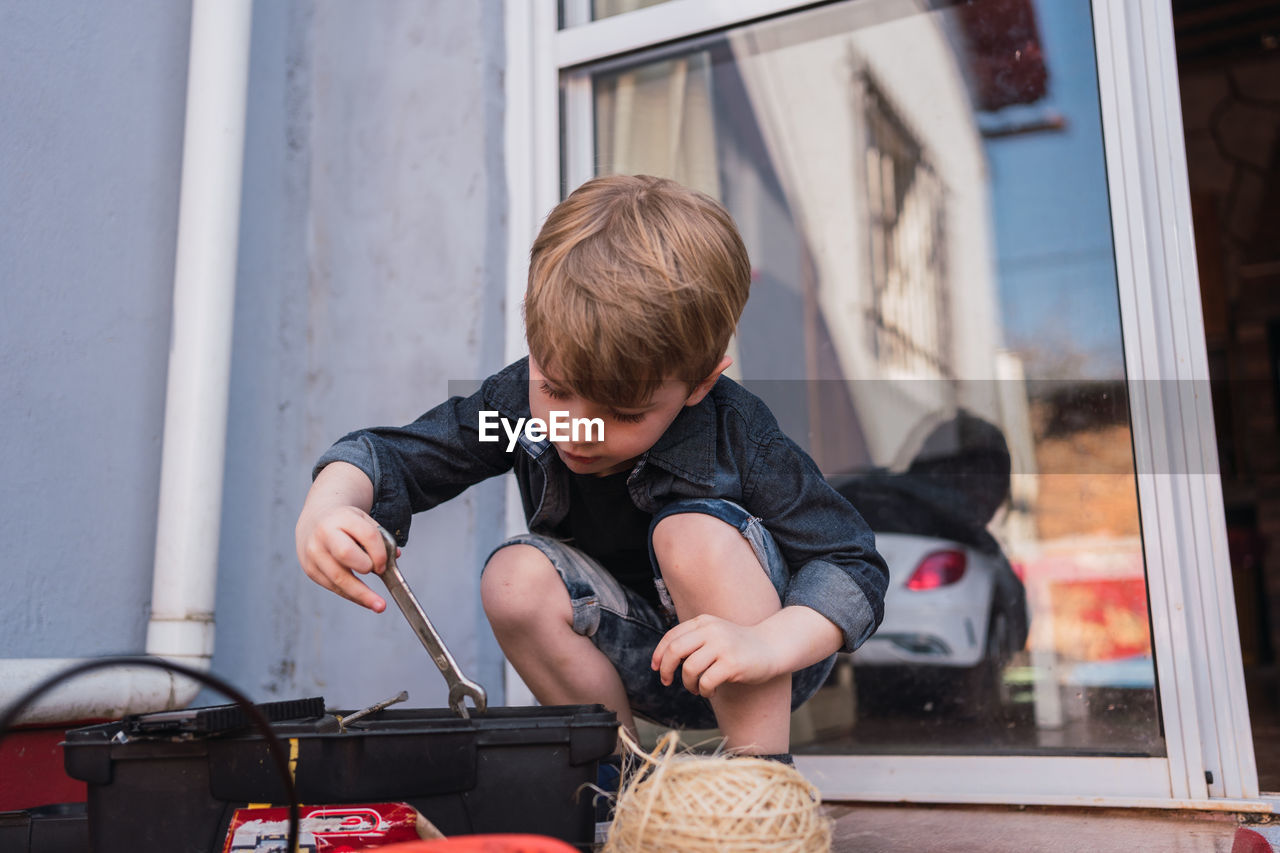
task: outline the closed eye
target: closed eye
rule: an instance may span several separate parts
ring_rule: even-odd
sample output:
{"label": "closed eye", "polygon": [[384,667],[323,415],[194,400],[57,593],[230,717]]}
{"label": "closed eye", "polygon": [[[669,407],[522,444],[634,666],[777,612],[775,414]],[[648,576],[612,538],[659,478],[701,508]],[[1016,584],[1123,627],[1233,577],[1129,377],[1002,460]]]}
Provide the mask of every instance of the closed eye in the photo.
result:
{"label": "closed eye", "polygon": [[540,391],[552,399],[561,400],[566,399],[570,396],[567,392],[550,385],[545,381],[540,384]]}
{"label": "closed eye", "polygon": [[626,413],[614,411],[610,414],[614,420],[625,423],[638,423],[644,420],[647,413],[643,412],[637,413]]}

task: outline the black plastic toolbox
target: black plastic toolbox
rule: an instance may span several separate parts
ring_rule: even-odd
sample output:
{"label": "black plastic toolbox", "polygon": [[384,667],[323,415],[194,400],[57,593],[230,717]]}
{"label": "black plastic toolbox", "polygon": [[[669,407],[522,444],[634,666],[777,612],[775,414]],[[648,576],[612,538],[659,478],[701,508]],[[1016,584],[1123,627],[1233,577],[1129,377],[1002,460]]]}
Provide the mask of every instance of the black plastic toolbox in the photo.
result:
{"label": "black plastic toolbox", "polygon": [[0,853],[85,853],[88,849],[88,830],[86,809],[83,803],[49,805],[18,811],[0,812]]}
{"label": "black plastic toolbox", "polygon": [[[387,709],[339,733],[333,716],[273,724],[273,730],[296,757],[295,785],[304,805],[394,801],[412,804],[446,835],[505,832],[546,834],[586,848],[595,835],[591,791],[581,787],[596,780],[597,761],[614,750],[617,731],[617,716],[600,705],[496,708],[464,720],[448,709]],[[66,773],[88,783],[88,821],[93,853],[134,853],[139,850],[200,853],[219,852],[234,810],[252,803],[286,804],[285,789],[262,735],[250,732],[207,737],[119,738],[121,722],[69,730],[64,746]]]}

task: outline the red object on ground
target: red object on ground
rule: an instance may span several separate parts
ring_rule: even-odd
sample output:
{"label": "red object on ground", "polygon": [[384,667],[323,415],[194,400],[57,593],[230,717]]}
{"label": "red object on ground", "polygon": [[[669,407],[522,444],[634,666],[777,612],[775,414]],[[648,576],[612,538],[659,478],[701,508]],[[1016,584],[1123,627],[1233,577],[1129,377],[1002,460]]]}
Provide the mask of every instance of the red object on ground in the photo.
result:
{"label": "red object on ground", "polygon": [[382,848],[380,853],[577,853],[575,848],[560,840],[544,836],[520,834],[489,834],[462,836],[445,839],[397,844]]}
{"label": "red object on ground", "polygon": [[66,729],[103,722],[102,720],[61,723],[55,727],[19,728],[9,731],[0,743],[0,811],[18,810],[56,803],[86,802],[87,786],[85,782],[71,778],[64,772],[63,751],[59,744],[64,739]]}
{"label": "red object on ground", "polygon": [[1274,853],[1275,849],[1264,835],[1253,829],[1245,827],[1239,827],[1236,831],[1230,853]]}
{"label": "red object on ground", "polygon": [[[420,816],[416,809],[404,803],[367,803],[301,807],[300,812],[299,849],[309,852],[345,853],[373,848],[403,847],[399,842],[418,841],[424,834],[417,831]],[[279,850],[288,837],[289,809],[284,807],[249,807],[236,810],[229,825],[222,853],[252,853],[256,851]]]}

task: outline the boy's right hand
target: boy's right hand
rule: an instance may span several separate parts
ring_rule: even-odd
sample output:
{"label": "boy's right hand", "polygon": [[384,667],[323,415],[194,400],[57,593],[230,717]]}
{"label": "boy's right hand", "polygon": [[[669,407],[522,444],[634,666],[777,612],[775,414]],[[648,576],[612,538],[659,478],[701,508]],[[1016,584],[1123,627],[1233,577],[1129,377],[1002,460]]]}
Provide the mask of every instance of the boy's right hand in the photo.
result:
{"label": "boy's right hand", "polygon": [[380,527],[366,511],[353,503],[371,504],[373,486],[359,469],[337,461],[322,470],[312,486],[295,528],[295,541],[299,562],[309,578],[318,584],[358,604],[379,613],[386,609],[386,602],[358,578],[357,574],[379,573],[385,569],[386,549]]}

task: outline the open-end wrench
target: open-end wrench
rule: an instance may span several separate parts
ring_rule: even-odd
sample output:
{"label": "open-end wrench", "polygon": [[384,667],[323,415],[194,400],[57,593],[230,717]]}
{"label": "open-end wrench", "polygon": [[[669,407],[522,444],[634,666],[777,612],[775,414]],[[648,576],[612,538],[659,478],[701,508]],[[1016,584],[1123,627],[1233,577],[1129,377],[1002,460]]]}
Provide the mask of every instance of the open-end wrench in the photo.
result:
{"label": "open-end wrench", "polygon": [[387,553],[386,568],[380,576],[385,584],[389,593],[407,619],[422,643],[444,676],[449,687],[448,701],[453,710],[465,719],[470,719],[464,698],[470,696],[474,702],[476,711],[483,714],[486,709],[487,697],[485,690],[478,684],[462,675],[455,661],[401,574],[396,563],[396,542],[389,532],[380,527]]}
{"label": "open-end wrench", "polygon": [[401,691],[397,696],[387,699],[343,717],[336,717],[340,731],[344,731],[348,725],[387,708],[395,704],[406,701],[409,697],[408,691]]}

